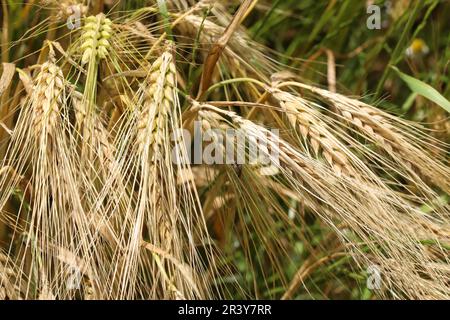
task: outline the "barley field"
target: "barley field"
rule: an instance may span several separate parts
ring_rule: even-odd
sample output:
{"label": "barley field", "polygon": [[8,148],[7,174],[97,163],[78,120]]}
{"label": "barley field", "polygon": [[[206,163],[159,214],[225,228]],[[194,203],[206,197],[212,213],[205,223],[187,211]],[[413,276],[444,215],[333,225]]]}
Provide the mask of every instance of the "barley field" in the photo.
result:
{"label": "barley field", "polygon": [[444,0],[153,0],[1,0],[0,67],[0,300],[218,299],[450,299],[450,19],[450,1]]}

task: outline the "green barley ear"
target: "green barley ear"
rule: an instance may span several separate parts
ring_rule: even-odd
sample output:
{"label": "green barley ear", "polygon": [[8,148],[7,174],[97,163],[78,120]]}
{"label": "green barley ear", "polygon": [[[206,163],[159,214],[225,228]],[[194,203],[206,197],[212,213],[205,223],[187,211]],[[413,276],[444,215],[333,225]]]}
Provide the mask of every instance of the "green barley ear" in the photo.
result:
{"label": "green barley ear", "polygon": [[82,64],[87,64],[92,58],[101,59],[105,59],[108,54],[108,51],[110,47],[110,44],[108,40],[111,36],[112,30],[112,23],[110,19],[106,18],[104,14],[99,14],[95,16],[90,16],[86,18],[86,22],[83,28],[83,33],[81,37],[82,42],[81,49],[83,53],[82,58]]}
{"label": "green barley ear", "polygon": [[53,130],[59,113],[59,108],[63,103],[64,77],[62,71],[54,62],[50,60],[41,65],[41,69],[35,80],[35,87],[34,96],[40,103],[34,104],[35,129],[38,134],[44,130],[45,130],[49,133]]}

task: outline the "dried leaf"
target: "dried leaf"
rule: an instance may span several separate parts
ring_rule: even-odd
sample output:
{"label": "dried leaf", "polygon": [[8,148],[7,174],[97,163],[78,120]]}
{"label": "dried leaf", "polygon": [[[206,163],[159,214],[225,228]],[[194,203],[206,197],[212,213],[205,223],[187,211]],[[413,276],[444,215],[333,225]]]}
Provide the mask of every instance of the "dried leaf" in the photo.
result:
{"label": "dried leaf", "polygon": [[7,89],[11,82],[15,72],[15,65],[11,63],[3,63],[3,70],[2,75],[0,79],[0,97],[6,89]]}

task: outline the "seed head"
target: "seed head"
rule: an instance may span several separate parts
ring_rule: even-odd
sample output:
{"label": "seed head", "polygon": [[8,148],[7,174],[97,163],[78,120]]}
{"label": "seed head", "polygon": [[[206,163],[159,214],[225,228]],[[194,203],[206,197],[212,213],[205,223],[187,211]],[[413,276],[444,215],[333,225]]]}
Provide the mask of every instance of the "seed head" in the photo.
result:
{"label": "seed head", "polygon": [[35,121],[35,128],[39,133],[45,127],[49,130],[54,127],[58,117],[59,109],[63,102],[63,92],[64,88],[63,81],[63,74],[61,69],[51,61],[48,61],[41,65],[41,69],[36,77],[34,87],[33,105]]}
{"label": "seed head", "polygon": [[81,51],[83,52],[82,59],[82,64],[88,63],[92,57],[96,57],[98,59],[105,59],[108,53],[110,46],[108,39],[110,39],[112,31],[112,23],[110,19],[106,18],[103,14],[100,14],[96,16],[90,16],[86,18],[86,22],[83,28],[83,33],[81,37],[82,44],[81,47]]}

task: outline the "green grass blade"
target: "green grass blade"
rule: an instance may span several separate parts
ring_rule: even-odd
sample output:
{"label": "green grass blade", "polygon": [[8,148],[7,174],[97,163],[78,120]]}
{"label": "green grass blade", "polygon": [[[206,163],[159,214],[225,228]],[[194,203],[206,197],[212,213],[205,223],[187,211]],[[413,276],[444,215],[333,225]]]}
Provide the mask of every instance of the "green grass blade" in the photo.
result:
{"label": "green grass blade", "polygon": [[435,89],[429,85],[402,72],[396,67],[392,66],[391,68],[396,71],[399,76],[408,86],[412,91],[426,98],[435,103],[450,113],[450,102]]}

